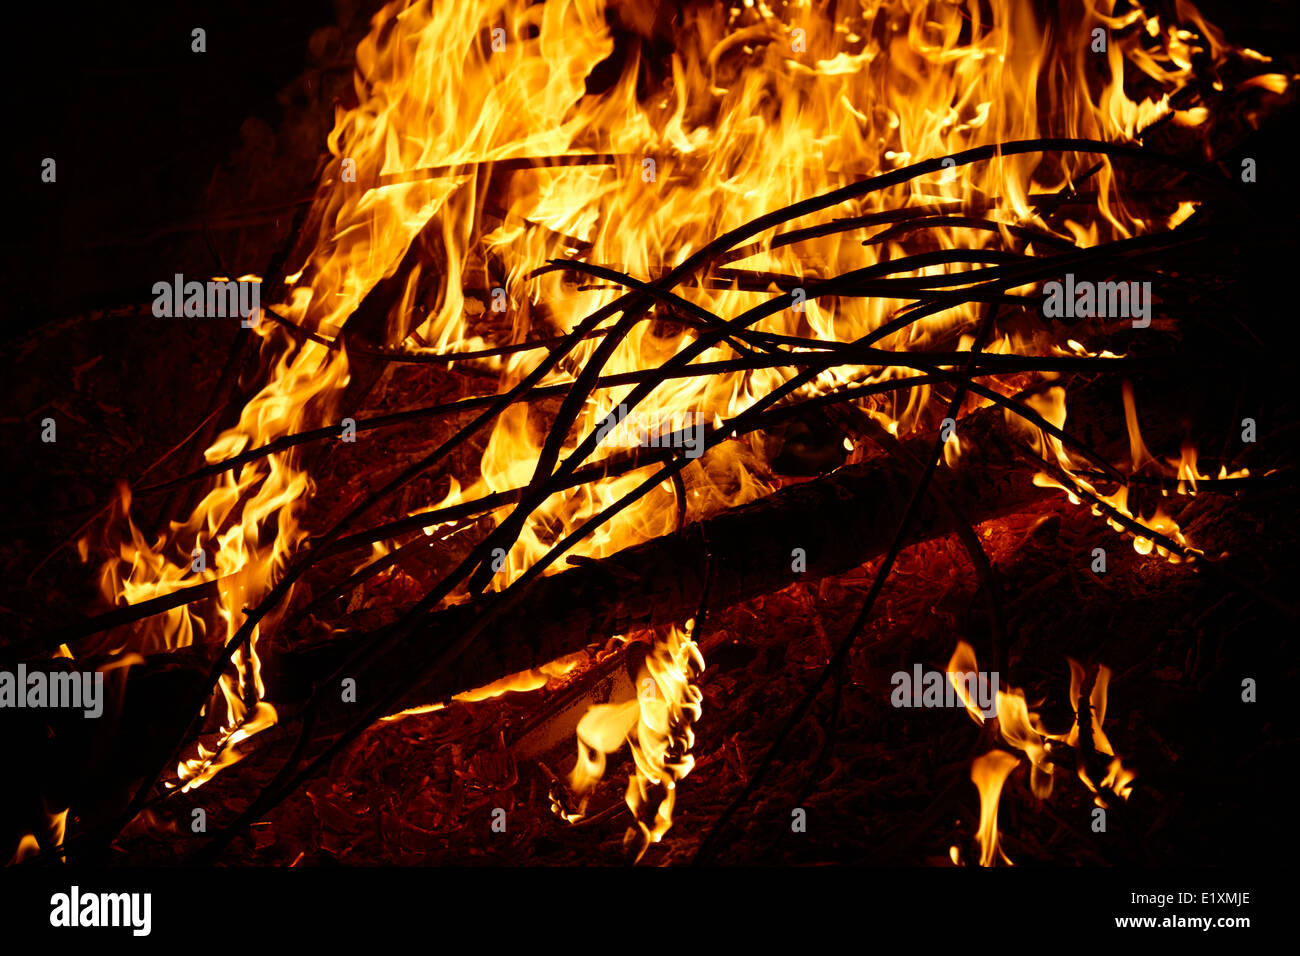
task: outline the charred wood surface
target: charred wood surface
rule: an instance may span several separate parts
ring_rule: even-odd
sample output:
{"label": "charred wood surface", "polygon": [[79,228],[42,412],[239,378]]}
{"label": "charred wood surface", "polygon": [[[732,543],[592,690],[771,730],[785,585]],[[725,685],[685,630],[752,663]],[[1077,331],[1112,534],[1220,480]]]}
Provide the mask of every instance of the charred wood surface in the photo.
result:
{"label": "charred wood surface", "polygon": [[[598,560],[582,560],[565,571],[533,582],[514,609],[501,615],[475,647],[404,700],[404,707],[439,700],[636,629],[682,622],[700,609],[707,561],[712,560],[714,579],[706,609],[714,612],[791,585],[845,572],[879,556],[888,545],[917,474],[913,462],[933,452],[933,435],[903,441],[903,452],[841,469]],[[958,429],[962,453],[955,469],[942,468],[908,536],[909,545],[954,531],[956,520],[944,503],[954,505],[975,524],[1003,516],[1060,491],[1035,487],[1032,467],[1023,460],[1025,431],[1009,428],[1000,409],[986,408],[963,418]],[[497,593],[434,613],[416,635],[367,663],[365,680],[376,689],[396,686],[502,601]],[[280,699],[286,703],[300,699],[370,636],[352,632],[287,654],[280,675]],[[1081,392],[1070,404],[1084,426],[1070,430],[1085,442],[1108,455],[1121,456],[1127,445],[1119,388]],[[1149,439],[1169,433],[1171,424],[1153,419],[1142,423]]]}

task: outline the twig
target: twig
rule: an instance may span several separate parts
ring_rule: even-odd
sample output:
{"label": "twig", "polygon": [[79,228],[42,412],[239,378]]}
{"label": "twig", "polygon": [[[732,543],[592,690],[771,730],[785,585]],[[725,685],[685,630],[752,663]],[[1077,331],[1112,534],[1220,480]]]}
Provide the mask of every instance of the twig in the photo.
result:
{"label": "twig", "polygon": [[[697,865],[709,860],[720,834],[737,810],[762,782],[772,764],[781,745],[802,719],[816,699],[830,674],[845,664],[852,646],[867,620],[897,556],[901,551],[907,529],[914,517],[942,455],[944,437],[941,433],[907,504],[889,548],[882,559],[860,612],[837,647],[831,659],[788,716],[755,772],[715,822],[697,848],[691,864]],[[973,353],[982,349],[992,328],[996,310],[988,309],[972,347]],[[956,416],[965,397],[965,384],[973,370],[969,362],[964,377],[949,405],[948,417]]]}

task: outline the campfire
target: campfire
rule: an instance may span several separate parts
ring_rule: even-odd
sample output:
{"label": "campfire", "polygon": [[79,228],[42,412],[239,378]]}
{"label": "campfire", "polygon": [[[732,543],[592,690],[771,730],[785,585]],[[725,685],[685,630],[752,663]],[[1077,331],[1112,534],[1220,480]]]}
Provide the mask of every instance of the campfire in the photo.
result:
{"label": "campfire", "polygon": [[[1286,162],[1254,145],[1293,108],[1297,64],[1290,50],[1254,50],[1186,2],[625,3],[618,0],[391,2],[354,35],[331,33],[353,76],[338,85],[314,186],[228,220],[271,224],[247,242],[209,242],[208,260],[157,262],[157,283],[118,321],[205,337],[203,389],[187,391],[164,353],[130,371],[124,387],[170,397],[132,439],[147,461],[76,478],[94,502],[45,515],[21,528],[6,561],[40,605],[10,601],[0,692],[18,785],[6,798],[4,856],[14,863],[859,863],[948,866],[1149,862],[1204,854],[1223,769],[1210,755],[1241,722],[1281,649],[1254,658],[1233,642],[1247,627],[1279,639],[1296,614],[1285,581],[1294,530],[1294,399],[1273,386],[1285,344],[1238,271],[1250,242],[1281,242],[1266,180]],[[76,401],[21,411],[39,446],[107,442]],[[1209,699],[1245,714],[1210,731],[1188,714]],[[26,356],[59,352],[58,341],[24,345]]]}

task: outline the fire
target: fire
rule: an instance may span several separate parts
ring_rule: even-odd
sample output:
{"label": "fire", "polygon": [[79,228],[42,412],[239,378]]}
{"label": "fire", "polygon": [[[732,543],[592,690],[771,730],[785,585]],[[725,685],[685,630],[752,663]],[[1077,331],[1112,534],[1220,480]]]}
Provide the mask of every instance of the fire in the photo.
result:
{"label": "fire", "polygon": [[[1136,775],[1125,768],[1113,749],[1102,727],[1105,718],[1111,670],[1104,666],[1099,666],[1089,697],[1091,716],[1091,733],[1095,748],[1100,753],[1112,758],[1107,767],[1107,772],[1100,784],[1091,778],[1086,767],[1080,764],[1078,768],[1079,777],[1096,795],[1096,801],[1099,806],[1107,806],[1102,794],[1107,788],[1123,799],[1127,799],[1131,791],[1131,784]],[[1079,703],[1086,677],[1085,668],[1073,659],[1068,659],[1071,675],[1070,698],[1075,714],[1075,724],[1065,742],[1076,749],[1079,744],[1080,726]]]}
{"label": "fire", "polygon": [[[870,2],[847,14],[824,2],[691,6],[672,33],[676,47],[663,73],[616,48],[611,21],[645,24],[640,6],[599,0],[502,0],[434,5],[395,0],[378,12],[357,51],[356,106],[338,107],[325,172],[282,300],[270,310],[315,338],[295,338],[271,321],[258,324],[267,382],[205,453],[212,463],[291,434],[333,423],[351,373],[342,337],[358,307],[383,279],[399,280],[381,344],[408,354],[458,353],[569,332],[625,291],[577,270],[579,259],[650,282],[713,240],[766,214],[857,180],[966,149],[1051,135],[1131,144],[1156,122],[1202,123],[1205,110],[1180,106],[1197,57],[1216,66],[1235,53],[1185,0],[1175,4],[1177,22],[1103,0],[1066,5],[1050,30],[1024,2]],[[1109,158],[1093,154],[1028,152],[942,169],[803,217],[809,234],[770,234],[729,254],[726,272],[691,278],[676,294],[716,316],[734,318],[782,289],[908,258],[920,249],[973,256],[900,268],[890,279],[939,284],[1006,247],[1027,248],[1009,229],[1024,227],[1085,246],[1179,226],[1193,207],[1150,221],[1123,199]],[[141,652],[228,644],[304,548],[303,512],[314,489],[295,452],[284,450],[211,479],[193,513],[154,537],[137,526],[125,486],[109,526],[111,557],[100,567],[100,591],[114,605],[134,603],[198,582],[218,581],[217,598],[155,615],[123,640]],[[586,747],[577,790],[599,775],[610,746],[632,737],[638,774],[629,793],[643,841],[659,840],[669,823],[675,783],[689,771],[690,725],[698,715],[698,649],[676,630],[656,645],[646,671],[659,696],[593,711],[578,732]],[[747,440],[720,443],[683,471],[681,489],[667,481],[581,539],[574,553],[597,558],[672,530],[681,493],[688,521],[758,497],[777,486]],[[220,742],[181,763],[179,781],[195,786],[237,758],[237,744],[277,720],[261,676],[260,637],[275,626],[291,592],[235,651],[221,682]],[[490,587],[505,588],[570,533],[646,480],[646,468],[552,493],[526,519]],[[722,425],[792,378],[797,369],[760,367],[668,379],[637,405],[636,413],[659,422],[688,414]],[[812,297],[753,322],[750,333],[849,343],[877,333],[918,297],[900,287],[897,297]],[[453,478],[445,507],[530,484],[547,435],[528,405],[517,404],[496,418],[474,473]],[[691,346],[702,333],[661,304],[614,345],[601,370],[607,376],[653,369]],[[982,310],[964,302],[878,337],[876,347],[901,351],[968,347]],[[929,426],[930,388],[876,398],[865,410],[895,435]],[[837,229],[835,221],[904,209],[970,212],[995,224],[913,229],[888,221]],[[593,389],[561,445],[562,464],[633,390],[624,385]],[[496,375],[502,393],[538,366],[541,346],[461,363]],[[1053,225],[1036,201],[1085,181],[1096,194],[1096,210]],[[991,353],[1104,354],[1078,342],[999,332]],[[849,382],[907,378],[913,370],[867,366],[812,376],[795,394],[808,396]],[[541,384],[570,384],[612,335],[606,326],[558,363]],[[1041,400],[1044,417],[1064,423],[1065,389],[1055,385]],[[1073,475],[1080,469],[1055,438],[1042,437],[1041,451]],[[726,363],[742,353],[724,341],[701,352],[699,361]],[[1268,73],[1254,85],[1278,93],[1291,79]],[[1158,514],[1149,528],[1183,541],[1172,523]],[[958,467],[964,447],[954,435],[944,453]],[[1104,53],[1093,50],[1097,27],[1110,37]],[[1194,455],[1177,474],[1194,485]],[[1124,513],[1124,489],[1105,500]],[[383,541],[368,560],[398,547]],[[1004,735],[1021,721],[1008,711]]]}
{"label": "fire", "polygon": [[1010,866],[1011,862],[999,845],[999,833],[997,825],[998,806],[1002,789],[1008,776],[1020,763],[1019,759],[1006,751],[994,750],[975,759],[972,765],[971,778],[977,788],[980,798],[980,819],[977,836],[981,848],[980,865],[986,867],[993,866],[998,859]]}
{"label": "fire", "polygon": [[695,766],[690,750],[694,743],[693,725],[701,715],[702,692],[693,682],[704,669],[704,661],[697,644],[689,636],[695,624],[687,621],[686,631],[674,626],[656,636],[637,675],[635,699],[591,706],[578,725],[578,759],[568,781],[570,791],[582,801],[576,813],[565,809],[563,800],[553,796],[554,809],[572,823],[583,817],[588,796],[605,774],[606,757],[628,742],[634,759],[635,771],[630,777],[625,799],[637,826],[627,833],[627,844],[636,844],[635,856],[638,861],[651,843],[659,842],[671,826],[677,784]]}
{"label": "fire", "polygon": [[[1069,696],[1076,720],[1066,735],[1047,732],[1037,713],[1031,711],[1023,690],[1010,686],[997,692],[997,729],[1004,742],[1024,754],[1030,761],[1030,788],[1036,799],[1045,800],[1052,794],[1058,744],[1081,753],[1079,704],[1087,676],[1084,666],[1067,657],[1071,677]],[[1090,713],[1089,741],[1096,752],[1111,758],[1103,778],[1095,782],[1083,760],[1076,761],[1079,779],[1092,791],[1097,806],[1108,807],[1106,797],[1111,794],[1127,801],[1137,775],[1117,757],[1103,729],[1107,705],[1111,669],[1100,665],[1088,696]],[[981,805],[980,824],[977,836],[981,851],[981,866],[991,866],[998,857],[1007,864],[1011,862],[998,847],[997,808],[1005,779],[1021,760],[1006,751],[994,750],[974,760],[971,777],[979,792]],[[955,678],[959,674],[979,672],[974,650],[966,641],[959,641],[948,666],[949,677],[972,719],[981,725],[985,718],[970,699],[965,684]],[[960,860],[960,850],[953,848],[954,863]]]}
{"label": "fire", "polygon": [[[1173,563],[1192,560],[1203,552],[1189,544],[1178,525],[1158,502],[1150,516],[1138,516],[1129,506],[1129,485],[1123,483],[1111,495],[1100,492],[1089,479],[1076,473],[1088,466],[1071,456],[1060,440],[1016,421],[1012,426],[1035,433],[1034,447],[1044,459],[1052,459],[1077,487],[1093,498],[1092,513],[1105,519],[1116,532],[1133,533],[1133,548],[1140,554],[1156,553]],[[1176,494],[1196,495],[1197,482],[1211,477],[1198,472],[1196,448],[1189,441],[1183,444],[1179,459],[1158,460],[1149,450],[1142,439],[1132,385],[1126,381],[1122,391],[1130,451],[1130,476],[1177,478]],[[1046,397],[1037,397],[1029,403],[1057,428],[1063,427],[1065,419],[1064,389],[1051,388]],[[1072,504],[1082,504],[1076,491],[1049,474],[1039,472],[1033,479],[1037,486],[1063,488]],[[1247,477],[1250,470],[1243,468],[1229,472],[1226,465],[1220,467],[1218,479]],[[1134,529],[1153,532],[1174,543],[1171,548]],[[1134,519],[1131,525],[1124,524],[1119,517]]]}
{"label": "fire", "polygon": [[[536,668],[506,676],[487,685],[454,695],[451,700],[469,703],[495,698],[510,693],[526,693],[540,689],[573,672],[588,658],[584,651],[562,657]],[[380,719],[387,721],[395,721],[407,716],[438,711],[445,706],[441,703],[435,703],[405,709]]]}
{"label": "fire", "polygon": [[[132,647],[147,654],[203,642],[230,642],[244,621],[244,610],[260,602],[306,536],[297,523],[311,482],[288,456],[273,455],[217,478],[186,522],[172,522],[167,533],[150,542],[130,517],[130,491],[122,486],[112,524],[124,523],[130,540],[120,545],[117,558],[106,563],[100,571],[100,590],[121,604],[131,604],[200,582],[217,581],[218,595],[210,612],[189,605],[145,620],[132,636]],[[347,384],[346,357],[308,341],[282,352],[270,382],[244,406],[238,424],[220,435],[205,455],[209,463],[221,460],[299,429],[309,419],[307,406]],[[237,744],[277,721],[274,707],[266,701],[258,649],[261,626],[233,653],[232,666],[219,679],[225,717],[215,751],[199,745],[196,754],[178,767],[179,780],[197,785],[238,759]],[[267,323],[257,323],[264,340],[271,335]]]}

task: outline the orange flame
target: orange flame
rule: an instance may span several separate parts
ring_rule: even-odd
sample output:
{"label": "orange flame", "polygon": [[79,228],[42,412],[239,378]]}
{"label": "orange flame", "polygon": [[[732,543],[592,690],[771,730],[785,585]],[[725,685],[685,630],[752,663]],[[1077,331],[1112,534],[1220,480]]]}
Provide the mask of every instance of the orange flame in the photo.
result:
{"label": "orange flame", "polygon": [[980,865],[986,867],[993,866],[998,859],[1010,866],[1012,862],[1000,848],[997,815],[1001,791],[1008,776],[1020,763],[1019,759],[1006,751],[993,750],[975,759],[972,765],[971,777],[980,795],[980,819],[977,837],[981,849]]}
{"label": "orange flame", "polygon": [[[1053,746],[1058,743],[1078,750],[1080,739],[1078,703],[1085,680],[1085,670],[1077,661],[1067,658],[1071,674],[1070,699],[1076,722],[1065,735],[1047,733],[1037,713],[1031,712],[1023,690],[1007,685],[997,693],[997,728],[1003,741],[1026,755],[1030,762],[1030,788],[1036,799],[1045,800],[1052,794],[1054,779]],[[1109,791],[1125,801],[1129,798],[1136,775],[1116,755],[1102,727],[1105,719],[1111,670],[1103,665],[1098,667],[1098,673],[1090,693],[1092,739],[1097,752],[1112,758],[1100,783],[1093,780],[1081,765],[1078,776],[1092,792],[1098,805],[1107,806],[1101,794]],[[1010,863],[997,847],[996,813],[1004,780],[1020,760],[1004,751],[994,750],[976,759],[971,774],[981,796],[981,818],[979,840],[982,850],[981,865],[992,865],[995,854]],[[949,673],[978,673],[978,663],[972,647],[964,641],[959,641],[948,666]],[[963,682],[953,679],[952,683],[971,717],[981,725],[984,721],[983,715],[970,699]],[[954,847],[953,858],[956,863],[961,854]]]}
{"label": "orange flame", "polygon": [[569,779],[569,789],[583,801],[578,813],[564,812],[556,800],[554,808],[573,823],[582,816],[587,797],[604,776],[606,756],[618,750],[626,740],[636,763],[624,798],[637,826],[628,832],[628,843],[637,842],[636,857],[638,861],[651,843],[659,842],[671,826],[677,783],[691,771],[695,762],[689,751],[694,743],[693,724],[701,717],[702,693],[692,682],[704,669],[704,660],[697,645],[688,635],[694,624],[688,620],[685,631],[673,625],[655,639],[637,675],[635,699],[591,706],[578,725],[578,759]]}
{"label": "orange flame", "polygon": [[[1011,0],[870,2],[848,13],[822,0],[772,10],[764,1],[690,7],[675,28],[670,80],[646,89],[638,55],[617,59],[612,20],[645,21],[640,6],[596,0],[497,0],[437,5],[395,0],[378,12],[357,51],[356,107],[337,110],[325,169],[294,274],[274,312],[335,345],[348,320],[381,279],[399,277],[402,287],[387,317],[383,343],[409,351],[461,351],[568,331],[622,291],[540,266],[577,255],[645,279],[659,276],[710,240],[763,214],[857,179],[969,148],[1046,135],[1129,142],[1161,117],[1196,124],[1204,115],[1172,106],[1200,57],[1217,66],[1234,52],[1185,0],[1176,2],[1177,22],[1161,20],[1133,4],[1119,17],[1111,0],[1071,3],[1051,29],[1035,21],[1032,5]],[[113,556],[100,567],[100,590],[115,605],[142,601],[200,581],[219,581],[216,601],[171,610],[141,623],[127,640],[141,653],[229,641],[302,545],[301,511],[313,488],[291,452],[280,452],[212,479],[192,514],[151,540],[131,519],[129,490],[122,490],[111,527]],[[808,217],[808,225],[906,207],[973,208],[1002,224],[994,231],[963,227],[926,231],[939,249],[992,250],[1012,242],[1009,226],[1029,226],[1087,246],[1148,231],[1154,226],[1124,203],[1108,158],[1024,153],[942,170]],[[257,325],[270,375],[233,425],[206,450],[209,463],[328,422],[350,377],[345,349],[292,340],[276,325]],[[783,244],[769,235],[731,261],[732,276],[678,289],[684,297],[719,316],[734,316],[769,296],[772,275],[809,281],[908,257],[914,244],[885,226],[830,233]],[[222,725],[215,753],[202,749],[181,764],[180,780],[195,786],[237,758],[234,747],[277,719],[261,679],[260,640],[275,615],[265,618],[221,680]],[[568,533],[645,480],[645,469],[554,493],[526,521],[492,586],[506,587]],[[675,737],[693,707],[680,682],[661,716],[647,703],[605,714],[615,731],[585,729],[596,751],[636,724],[645,781],[668,791],[642,837],[662,835],[674,781],[684,774]],[[657,387],[635,411],[659,422],[687,412],[721,423],[789,379],[790,369],[762,368],[674,379]],[[517,404],[496,419],[474,473],[453,484],[444,506],[526,485],[535,471],[543,439],[529,408]],[[712,450],[683,473],[686,513],[693,519],[764,495],[776,485],[747,442],[731,441]],[[757,332],[849,343],[883,327],[909,298],[813,298],[756,323]],[[575,553],[598,558],[673,528],[679,491],[667,482],[581,540]],[[688,345],[698,332],[668,321],[635,325],[603,369],[614,375],[657,367]],[[972,333],[979,311],[964,303],[881,339],[882,348],[950,347]],[[1034,200],[1074,184],[1094,167],[1098,209],[1053,228]],[[926,425],[930,389],[910,389],[905,399],[882,397],[865,410],[896,435]],[[627,396],[630,386],[595,390],[563,446],[567,455]],[[497,374],[502,391],[536,367],[539,351],[464,362]],[[1008,332],[990,350],[1050,354],[1067,343]],[[542,384],[568,383],[600,345],[585,340]],[[1112,36],[1098,79],[1090,32],[1100,23]],[[957,266],[942,264],[900,271],[900,279],[942,278]],[[805,396],[850,380],[832,368],[804,386]],[[895,368],[867,368],[858,376],[875,382],[917,374]],[[1054,388],[1042,413],[1064,423],[1064,389]],[[430,254],[403,275],[399,269],[420,236]],[[1075,473],[1063,447],[1047,437],[1041,450]],[[1279,93],[1291,78],[1269,73],[1253,85]],[[679,643],[664,667],[691,673]],[[719,362],[735,355],[721,343],[700,358]],[[954,436],[944,455],[955,468],[964,449]],[[1158,517],[1152,528],[1182,539],[1173,523]],[[1137,76],[1157,95],[1134,99]],[[1173,229],[1190,208],[1159,224]]]}

